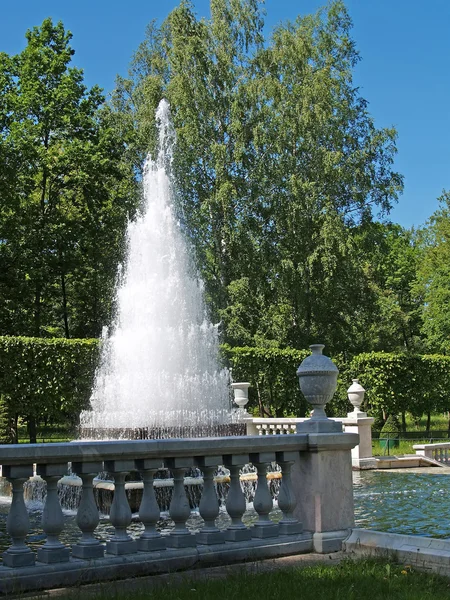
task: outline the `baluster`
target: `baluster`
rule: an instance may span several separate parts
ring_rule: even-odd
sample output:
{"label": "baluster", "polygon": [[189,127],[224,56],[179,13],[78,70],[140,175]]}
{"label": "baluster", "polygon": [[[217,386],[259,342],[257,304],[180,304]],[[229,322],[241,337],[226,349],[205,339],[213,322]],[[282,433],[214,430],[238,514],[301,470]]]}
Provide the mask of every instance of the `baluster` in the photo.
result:
{"label": "baluster", "polygon": [[278,500],[278,505],[283,514],[282,519],[279,524],[280,534],[287,535],[298,534],[302,533],[303,529],[302,523],[294,517],[293,512],[297,504],[297,499],[294,494],[291,479],[291,469],[292,465],[299,456],[298,452],[276,452],[276,462],[280,465],[282,472],[282,480]]}
{"label": "baluster", "polygon": [[136,469],[142,473],[144,489],[139,511],[139,516],[141,521],[144,525],[144,531],[137,541],[137,546],[139,551],[153,551],[166,549],[166,542],[159,531],[156,530],[156,524],[160,517],[160,510],[156,498],[154,488],[154,473],[163,467],[160,459],[143,459],[141,460],[136,460]]}
{"label": "baluster", "polygon": [[174,485],[172,497],[169,508],[169,514],[175,524],[175,528],[167,538],[167,546],[178,548],[194,547],[196,543],[195,535],[190,532],[186,526],[186,522],[190,515],[190,507],[184,485],[184,477],[186,470],[194,466],[194,462],[192,458],[172,458],[165,461],[168,468],[172,471],[174,479]]}
{"label": "baluster", "polygon": [[195,535],[198,544],[216,544],[225,542],[225,535],[215,525],[215,520],[219,514],[219,500],[217,496],[214,480],[214,473],[218,465],[223,463],[222,456],[211,456],[207,457],[195,457],[195,464],[202,470],[204,482],[202,494],[199,507],[199,512],[205,523],[201,531]]}
{"label": "baluster", "polygon": [[250,454],[250,461],[256,466],[258,474],[258,482],[253,504],[255,509],[259,516],[258,520],[252,529],[252,536],[262,538],[275,537],[279,535],[279,526],[270,520],[269,515],[273,507],[273,500],[270,493],[267,478],[267,465],[275,461],[275,452],[264,452],[262,453]]}
{"label": "baluster", "polygon": [[258,435],[263,435],[262,427],[259,423],[257,426],[256,424],[256,428],[258,431]]}
{"label": "baluster", "polygon": [[103,544],[94,536],[94,532],[98,525],[99,521],[99,513],[94,496],[93,485],[93,480],[96,475],[103,470],[103,462],[74,462],[72,465],[72,471],[78,475],[82,481],[82,495],[76,518],[78,526],[82,533],[82,537],[77,544],[72,546],[72,556],[81,559],[89,559],[100,558],[104,556],[105,549]]}
{"label": "baluster", "polygon": [[230,471],[230,485],[226,502],[226,507],[228,514],[231,518],[231,525],[224,531],[226,541],[245,541],[251,539],[251,532],[249,528],[245,526],[242,521],[242,517],[246,509],[246,500],[241,487],[240,476],[240,471],[241,467],[249,462],[249,455],[228,455],[224,457],[224,464]]}
{"label": "baluster", "polygon": [[37,550],[37,560],[46,564],[55,563],[68,562],[70,558],[70,549],[59,541],[59,536],[64,527],[64,520],[57,490],[57,484],[60,478],[67,473],[67,463],[61,463],[57,464],[37,465],[37,474],[41,476],[46,482],[47,486],[47,492],[46,499],[42,516],[42,528],[47,537],[45,544]]}
{"label": "baluster", "polygon": [[127,474],[134,469],[134,460],[111,460],[104,462],[104,467],[107,472],[113,473],[115,486],[113,500],[110,511],[110,521],[115,529],[114,535],[106,544],[106,552],[110,554],[117,555],[131,554],[137,551],[137,546],[135,541],[131,539],[127,532],[127,528],[130,524],[132,519],[132,514],[125,491],[125,479]]}
{"label": "baluster", "polygon": [[8,479],[12,486],[12,500],[7,520],[6,526],[7,532],[12,539],[12,544],[3,554],[3,564],[8,567],[21,567],[34,565],[35,561],[35,555],[26,544],[25,540],[28,533],[30,524],[27,510],[24,502],[23,487],[25,481],[33,475],[33,465],[15,466],[3,465],[2,475]]}
{"label": "baluster", "polygon": [[263,435],[267,435],[268,433],[268,426],[267,424],[263,424],[262,427]]}

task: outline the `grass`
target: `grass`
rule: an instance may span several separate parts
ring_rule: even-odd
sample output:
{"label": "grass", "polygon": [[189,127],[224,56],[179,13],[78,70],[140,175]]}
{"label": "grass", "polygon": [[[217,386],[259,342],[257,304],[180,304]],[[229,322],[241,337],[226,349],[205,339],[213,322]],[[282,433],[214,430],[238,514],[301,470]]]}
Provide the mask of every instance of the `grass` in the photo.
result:
{"label": "grass", "polygon": [[[416,452],[413,448],[414,445],[419,444],[427,444],[432,443],[429,439],[419,440],[404,440],[400,439],[398,447],[389,448],[389,455],[394,455],[415,454]],[[388,454],[387,448],[381,448],[378,440],[372,440],[372,448],[373,456],[387,456]],[[447,440],[441,440],[444,441],[449,441]]]}
{"label": "grass", "polygon": [[[337,565],[322,565],[250,574],[246,572],[219,579],[207,577],[195,580],[186,579],[179,585],[167,578],[165,583],[155,588],[139,590],[136,585],[128,586],[128,591],[115,591],[106,583],[105,592],[93,596],[89,594],[88,599],[107,600],[198,600],[277,600],[281,598],[307,600],[441,600],[450,599],[450,580],[444,577],[415,571],[410,565],[402,566],[374,560],[353,561],[345,560]],[[77,592],[77,597],[86,598],[81,588]],[[140,580],[136,579],[131,584],[138,584]]]}

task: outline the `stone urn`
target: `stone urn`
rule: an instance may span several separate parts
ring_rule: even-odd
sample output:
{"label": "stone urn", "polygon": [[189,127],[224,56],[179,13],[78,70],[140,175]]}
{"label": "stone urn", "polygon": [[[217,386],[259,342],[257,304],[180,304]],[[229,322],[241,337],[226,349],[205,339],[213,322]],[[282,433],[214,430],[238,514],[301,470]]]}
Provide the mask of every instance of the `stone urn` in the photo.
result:
{"label": "stone urn", "polygon": [[248,388],[250,387],[250,383],[246,382],[240,382],[236,383],[232,383],[231,386],[234,392],[234,402],[240,409],[244,409],[248,402]]}
{"label": "stone urn", "polygon": [[354,409],[354,414],[366,414],[360,412],[360,408],[364,400],[365,390],[360,383],[358,379],[352,379],[352,385],[348,388],[347,392],[348,398]]}
{"label": "stone urn", "polygon": [[312,405],[314,410],[310,421],[329,420],[324,410],[325,405],[331,400],[335,392],[337,385],[338,370],[331,359],[322,354],[324,344],[315,344],[310,346],[312,354],[305,359],[300,365],[297,371],[300,388],[308,403]]}

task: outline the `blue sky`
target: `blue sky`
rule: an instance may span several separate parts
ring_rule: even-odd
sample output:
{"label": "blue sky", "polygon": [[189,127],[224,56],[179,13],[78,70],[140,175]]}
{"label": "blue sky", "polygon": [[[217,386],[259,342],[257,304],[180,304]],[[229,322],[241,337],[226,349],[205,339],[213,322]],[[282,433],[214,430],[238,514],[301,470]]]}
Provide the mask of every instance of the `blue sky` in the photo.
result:
{"label": "blue sky", "polygon": [[[427,2],[416,0],[346,0],[354,23],[353,36],[363,59],[355,71],[355,83],[369,102],[369,109],[378,127],[395,126],[398,131],[398,152],[395,168],[405,176],[405,190],[390,218],[406,227],[422,225],[438,206],[437,199],[444,188],[450,189],[450,38],[450,0],[434,0]],[[113,87],[116,74],[125,75],[131,55],[143,38],[146,24],[153,19],[161,20],[178,4],[178,0],[100,0],[64,2],[60,0],[7,0],[2,4],[0,26],[0,50],[11,54],[20,52],[25,44],[24,32],[49,16],[64,23],[73,33],[74,64],[84,69],[86,83],[90,86],[97,83],[109,92]],[[317,10],[326,0],[265,0],[267,33],[279,22]],[[198,16],[209,16],[209,0],[198,0],[194,2]]]}

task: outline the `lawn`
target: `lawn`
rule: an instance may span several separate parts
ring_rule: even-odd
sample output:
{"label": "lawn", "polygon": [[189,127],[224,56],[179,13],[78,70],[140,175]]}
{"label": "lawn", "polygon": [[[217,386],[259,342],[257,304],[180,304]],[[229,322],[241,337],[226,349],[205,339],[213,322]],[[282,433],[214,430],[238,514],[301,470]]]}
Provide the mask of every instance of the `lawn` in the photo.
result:
{"label": "lawn", "polygon": [[[114,592],[109,584],[105,591],[89,598],[101,600],[194,600],[277,600],[281,598],[307,600],[395,600],[431,600],[450,599],[450,579],[434,575],[417,572],[410,566],[369,560],[354,562],[347,559],[337,565],[323,565],[250,574],[245,572],[225,578],[215,579],[206,577],[199,580],[186,580],[180,585],[166,582],[159,587],[144,591],[137,591],[134,584],[128,591]],[[86,597],[82,590],[78,590],[79,598]]]}

